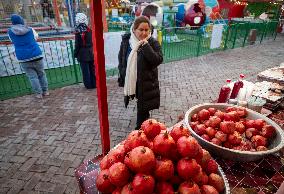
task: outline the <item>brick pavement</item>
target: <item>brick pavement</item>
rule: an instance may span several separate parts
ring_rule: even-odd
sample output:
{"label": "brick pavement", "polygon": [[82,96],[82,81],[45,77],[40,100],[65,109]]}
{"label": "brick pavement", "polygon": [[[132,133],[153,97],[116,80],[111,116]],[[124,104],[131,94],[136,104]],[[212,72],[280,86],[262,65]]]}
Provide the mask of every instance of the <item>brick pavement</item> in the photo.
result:
{"label": "brick pavement", "polygon": [[[50,96],[42,100],[36,100],[31,96],[25,96],[0,102],[0,193],[29,193],[80,193],[74,176],[74,170],[83,160],[91,158],[97,154],[101,153],[101,148],[97,110],[96,90],[87,90],[81,85],[74,85],[51,91]],[[279,36],[276,41],[271,41],[258,45],[215,53],[200,57],[161,65],[159,71],[161,90],[161,108],[152,112],[152,117],[170,126],[176,122],[179,114],[184,113],[191,106],[216,99],[220,87],[227,78],[236,79],[240,73],[244,73],[249,81],[255,81],[258,72],[278,65],[284,61],[284,36]],[[136,113],[135,104],[130,104],[128,109],[124,109],[122,88],[118,88],[115,78],[107,79],[110,132],[112,146],[119,142],[135,127]]]}

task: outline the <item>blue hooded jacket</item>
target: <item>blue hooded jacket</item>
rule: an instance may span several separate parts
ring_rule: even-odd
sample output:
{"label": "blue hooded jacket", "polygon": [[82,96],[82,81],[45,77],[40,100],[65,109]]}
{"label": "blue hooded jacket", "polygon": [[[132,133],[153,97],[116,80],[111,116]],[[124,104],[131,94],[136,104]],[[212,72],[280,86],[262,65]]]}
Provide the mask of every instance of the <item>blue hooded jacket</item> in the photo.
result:
{"label": "blue hooded jacket", "polygon": [[11,17],[12,24],[13,24],[11,28],[9,28],[8,33],[9,36],[13,44],[14,44],[16,56],[19,62],[26,62],[42,58],[42,52],[37,42],[36,42],[32,28],[30,28],[24,25],[24,21],[22,17],[14,13]]}

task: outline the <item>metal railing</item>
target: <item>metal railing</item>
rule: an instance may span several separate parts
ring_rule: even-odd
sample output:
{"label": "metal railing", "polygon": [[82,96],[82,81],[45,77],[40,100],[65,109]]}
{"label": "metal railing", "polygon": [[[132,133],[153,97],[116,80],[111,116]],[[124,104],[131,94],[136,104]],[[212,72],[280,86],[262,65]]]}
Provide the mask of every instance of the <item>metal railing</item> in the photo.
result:
{"label": "metal railing", "polygon": [[[271,39],[275,39],[277,34],[276,30],[278,25],[278,21],[267,21],[259,23],[237,23],[229,25],[224,25],[223,29],[221,46],[215,49],[211,49],[210,46],[211,42],[213,25],[209,24],[200,28],[196,29],[184,27],[180,28],[166,28],[162,30],[162,45],[164,56],[164,62],[174,61],[192,57],[198,56],[217,51],[221,50],[238,48],[239,47],[243,47],[250,44],[261,43],[265,40]],[[251,35],[251,30],[256,29],[256,40],[252,42]]]}
{"label": "metal railing", "polygon": [[[38,41],[41,48],[43,52],[46,75],[48,80],[49,88],[56,88],[77,83],[80,83],[82,75],[78,64],[75,60],[73,56],[74,44],[73,37],[63,37],[61,38],[52,38],[42,39]],[[20,66],[15,57],[13,44],[12,46],[10,42],[0,43],[0,98],[1,100],[10,98],[31,93],[31,87],[28,80]]]}

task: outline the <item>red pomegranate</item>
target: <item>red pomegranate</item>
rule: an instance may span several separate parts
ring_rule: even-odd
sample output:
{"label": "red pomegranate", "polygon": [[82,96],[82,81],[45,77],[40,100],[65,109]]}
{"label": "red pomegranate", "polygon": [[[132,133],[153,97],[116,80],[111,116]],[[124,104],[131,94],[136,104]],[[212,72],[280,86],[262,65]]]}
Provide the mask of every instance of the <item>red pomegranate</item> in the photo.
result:
{"label": "red pomegranate", "polygon": [[275,128],[273,126],[269,125],[264,125],[261,132],[261,135],[265,137],[266,138],[273,138],[271,137],[275,136],[276,132]]}
{"label": "red pomegranate", "polygon": [[239,117],[236,111],[232,111],[230,112],[224,113],[224,121],[235,121],[233,122],[239,121]]}
{"label": "red pomegranate", "polygon": [[140,173],[139,173],[135,175],[132,182],[133,189],[135,193],[136,194],[140,194],[153,193],[155,185],[155,181],[153,177],[151,175],[147,175]]}
{"label": "red pomegranate", "polygon": [[100,172],[96,180],[96,186],[98,190],[104,193],[110,193],[114,191],[116,187],[110,182],[109,175],[109,171],[110,170],[106,169],[101,171]]}
{"label": "red pomegranate", "polygon": [[215,160],[213,159],[209,159],[209,160],[205,168],[206,173],[209,174],[213,173],[217,173],[218,169],[218,166]]}
{"label": "red pomegranate", "polygon": [[191,136],[187,137],[184,136],[180,138],[179,139],[177,142],[177,149],[179,153],[180,153],[182,157],[186,157],[195,158],[193,157],[197,156],[201,149],[201,147],[196,140],[192,137]]}
{"label": "red pomegranate", "polygon": [[199,120],[201,121],[208,120],[210,116],[210,112],[208,110],[204,109],[203,109],[197,113],[198,115]]}
{"label": "red pomegranate", "polygon": [[223,112],[219,110],[217,110],[214,115],[215,116],[219,117],[223,122],[224,116],[224,112]]}
{"label": "red pomegranate", "polygon": [[221,141],[221,142],[225,142],[227,139],[227,134],[225,134],[225,133],[221,131],[217,131],[215,135],[215,137]]}
{"label": "red pomegranate", "polygon": [[108,155],[105,155],[101,161],[100,164],[100,169],[102,170],[110,168],[109,167],[108,159]]}
{"label": "red pomegranate", "polygon": [[123,145],[120,145],[116,148],[111,150],[108,154],[108,163],[109,167],[115,163],[119,162],[123,162],[124,161],[125,153],[126,153]]}
{"label": "red pomegranate", "polygon": [[187,137],[191,135],[190,134],[189,129],[182,124],[178,124],[180,125],[175,125],[171,131],[170,134],[175,141],[176,143],[177,141],[180,137],[185,136]]}
{"label": "red pomegranate", "polygon": [[128,167],[133,171],[137,173],[148,173],[155,168],[155,165],[156,161],[155,156],[152,150],[147,147],[141,146],[134,148],[129,154],[129,156]]}
{"label": "red pomegranate", "polygon": [[233,134],[229,134],[228,138],[228,142],[233,145],[239,145],[240,144],[242,140],[242,136],[236,131],[235,130]]}
{"label": "red pomegranate", "polygon": [[132,163],[130,163],[130,161],[129,156],[130,152],[128,152],[125,156],[124,163],[129,169],[133,169],[132,165],[131,167]]}
{"label": "red pomegranate", "polygon": [[155,138],[160,132],[162,129],[161,123],[160,123],[154,119],[149,119],[145,121],[144,121],[141,126],[141,130],[143,130],[149,140],[151,140]]}
{"label": "red pomegranate", "polygon": [[197,134],[201,136],[201,135],[206,134],[206,126],[203,124],[199,124],[195,126],[197,127],[194,128],[194,130]]}
{"label": "red pomegranate", "polygon": [[206,130],[207,135],[211,138],[210,139],[215,137],[216,132],[217,132],[214,128],[210,127],[207,127]]}
{"label": "red pomegranate", "polygon": [[177,171],[179,176],[185,180],[188,180],[198,173],[201,168],[199,164],[197,163],[195,159],[192,159],[184,158],[180,160],[179,160],[177,164]]}
{"label": "red pomegranate", "polygon": [[222,120],[218,117],[216,116],[211,116],[209,119],[209,125],[208,123],[209,127],[210,127],[214,128],[219,127],[220,124]]}
{"label": "red pomegranate", "polygon": [[164,158],[158,157],[156,161],[156,166],[154,172],[155,178],[158,180],[162,181],[166,181],[170,179],[174,174],[174,165],[172,161],[168,159]]}
{"label": "red pomegranate", "polygon": [[172,185],[170,183],[166,182],[158,182],[156,186],[155,191],[157,194],[174,194],[174,190]]}
{"label": "red pomegranate", "polygon": [[201,168],[200,171],[194,176],[192,180],[200,186],[204,185],[208,183],[208,177],[205,172],[201,171],[203,170]]}
{"label": "red pomegranate", "polygon": [[195,130],[196,126],[200,124],[200,122],[198,121],[194,121],[196,122],[191,122],[190,125],[191,129],[194,130]]}
{"label": "red pomegranate", "polygon": [[193,114],[191,118],[191,121],[194,122],[198,121],[199,119],[197,114]]}
{"label": "red pomegranate", "polygon": [[209,109],[208,107],[208,111],[209,111],[211,116],[213,116],[216,112],[217,110],[214,108],[210,107]]}
{"label": "red pomegranate", "polygon": [[254,120],[245,120],[245,127],[248,128],[254,128],[255,127]]}
{"label": "red pomegranate", "polygon": [[221,193],[225,188],[225,185],[223,180],[222,177],[217,174],[213,173],[211,173],[208,178],[208,184],[214,187],[217,191]]}
{"label": "red pomegranate", "polygon": [[232,121],[224,121],[220,123],[220,130],[226,134],[230,134],[234,132],[235,130],[235,123]]}
{"label": "red pomegranate", "polygon": [[163,134],[161,134],[157,135],[153,141],[153,149],[155,153],[155,154],[166,157],[169,157],[172,149],[174,149],[176,145],[174,139],[169,135],[167,131]]}
{"label": "red pomegranate", "polygon": [[262,119],[257,119],[255,120],[254,121],[254,128],[258,129],[259,130],[263,129],[261,128],[267,123]]}
{"label": "red pomegranate", "polygon": [[221,146],[222,142],[217,138],[213,138],[212,137],[211,142],[216,145]]}
{"label": "red pomegranate", "polygon": [[193,182],[189,181],[188,181],[181,183],[178,189],[178,192],[181,194],[201,194],[200,190],[198,185]]}
{"label": "red pomegranate", "polygon": [[132,183],[130,183],[126,184],[123,188],[122,187],[121,194],[136,194],[134,191]]}
{"label": "red pomegranate", "polygon": [[252,137],[251,140],[252,143],[255,148],[259,146],[265,146],[266,148],[267,144],[267,139],[264,137],[260,135],[256,135]]}
{"label": "red pomegranate", "polygon": [[241,134],[243,134],[245,131],[246,130],[244,124],[241,122],[236,122],[235,125],[236,131],[237,131]]}
{"label": "red pomegranate", "polygon": [[208,162],[211,158],[211,156],[209,152],[207,150],[203,149],[202,148],[201,152],[196,159],[196,161],[203,167],[201,168],[205,168]]}
{"label": "red pomegranate", "polygon": [[201,193],[204,194],[219,194],[219,193],[213,186],[209,185],[204,185],[199,189],[201,189]]}
{"label": "red pomegranate", "polygon": [[211,140],[209,136],[206,134],[201,135],[202,138],[208,141],[210,141]]}
{"label": "red pomegranate", "polygon": [[126,151],[127,152],[131,151],[134,148],[139,146],[143,146],[148,147],[149,145],[149,141],[145,134],[142,130],[137,131],[136,129],[135,131],[133,131],[129,134],[127,138],[124,146]]}
{"label": "red pomegranate", "polygon": [[125,164],[121,163],[122,162],[118,162],[114,164],[109,168],[109,176],[110,182],[114,185],[118,187],[121,187],[125,185],[128,181],[130,177],[130,173],[128,169]]}

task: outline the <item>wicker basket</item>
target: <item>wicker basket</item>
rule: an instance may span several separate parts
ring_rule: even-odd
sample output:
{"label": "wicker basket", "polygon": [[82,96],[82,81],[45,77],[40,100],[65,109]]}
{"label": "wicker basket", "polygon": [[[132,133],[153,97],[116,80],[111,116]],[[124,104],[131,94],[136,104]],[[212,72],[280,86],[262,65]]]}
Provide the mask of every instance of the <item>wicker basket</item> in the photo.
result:
{"label": "wicker basket", "polygon": [[234,105],[219,103],[207,103],[205,104],[197,105],[188,110],[186,113],[184,121],[186,126],[187,126],[192,134],[192,136],[196,138],[203,148],[207,149],[211,153],[223,158],[232,160],[237,161],[254,161],[262,158],[270,154],[278,152],[284,145],[284,133],[280,126],[270,119],[266,117],[261,114],[247,108],[248,113],[247,118],[252,119],[263,119],[266,123],[275,127],[276,131],[276,135],[273,140],[270,144],[267,151],[259,151],[255,152],[247,151],[242,151],[230,149],[216,145],[210,142],[205,140],[195,133],[190,126],[190,119],[192,115],[198,112],[203,109],[207,109],[211,107],[221,110],[223,110],[227,107]]}

